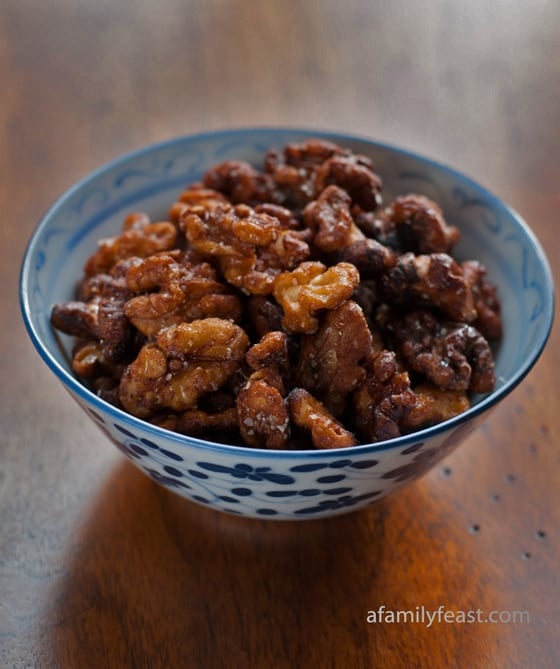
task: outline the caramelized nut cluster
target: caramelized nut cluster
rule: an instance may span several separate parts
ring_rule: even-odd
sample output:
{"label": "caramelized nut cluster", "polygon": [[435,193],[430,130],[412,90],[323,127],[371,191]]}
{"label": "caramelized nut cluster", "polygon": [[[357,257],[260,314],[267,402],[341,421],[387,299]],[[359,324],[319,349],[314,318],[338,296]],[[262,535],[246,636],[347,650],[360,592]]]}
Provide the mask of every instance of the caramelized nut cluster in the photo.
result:
{"label": "caramelized nut cluster", "polygon": [[390,439],[444,421],[468,409],[473,393],[489,393],[496,385],[492,344],[502,337],[499,298],[485,268],[476,260],[460,262],[451,255],[461,233],[447,222],[439,205],[421,194],[405,194],[382,207],[382,182],[370,159],[325,140],[313,139],[268,151],[261,169],[242,161],[226,161],[207,170],[200,183],[189,185],[170,206],[166,220],[153,222],[145,213],[130,213],[116,237],[103,240],[86,263],[74,300],[53,306],[51,320],[55,328],[75,338],[72,360],[73,371],[101,397],[134,415],[166,429],[256,448],[289,449],[307,448],[330,449]]}

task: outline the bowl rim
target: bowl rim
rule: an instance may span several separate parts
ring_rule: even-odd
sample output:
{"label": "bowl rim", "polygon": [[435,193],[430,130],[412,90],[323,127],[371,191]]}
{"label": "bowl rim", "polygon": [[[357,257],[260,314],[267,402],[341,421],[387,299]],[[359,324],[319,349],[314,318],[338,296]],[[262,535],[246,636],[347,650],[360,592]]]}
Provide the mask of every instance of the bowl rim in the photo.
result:
{"label": "bowl rim", "polygon": [[[262,126],[211,130],[179,136],[146,145],[107,161],[78,180],[55,199],[38,221],[26,245],[21,264],[18,288],[20,309],[28,335],[40,356],[65,387],[99,412],[108,414],[114,420],[152,435],[156,439],[170,440],[180,448],[196,448],[226,454],[262,458],[292,459],[341,458],[398,449],[453,431],[491,409],[516,388],[532,369],[540,357],[550,336],[555,316],[555,290],[550,264],[536,235],[519,213],[471,177],[455,168],[417,152],[365,136],[342,131],[295,126]],[[152,424],[134,416],[100,398],[58,362],[43,343],[33,321],[34,315],[28,300],[28,283],[31,267],[31,259],[41,233],[58,210],[75,194],[108,171],[134,160],[179,144],[231,137],[251,136],[256,133],[279,135],[289,133],[339,142],[347,141],[361,143],[419,161],[449,175],[484,195],[487,200],[510,217],[529,240],[542,267],[544,282],[544,319],[540,334],[524,364],[507,380],[464,412],[439,424],[388,440],[334,449],[300,449],[296,450],[264,449],[212,441],[175,432]]]}

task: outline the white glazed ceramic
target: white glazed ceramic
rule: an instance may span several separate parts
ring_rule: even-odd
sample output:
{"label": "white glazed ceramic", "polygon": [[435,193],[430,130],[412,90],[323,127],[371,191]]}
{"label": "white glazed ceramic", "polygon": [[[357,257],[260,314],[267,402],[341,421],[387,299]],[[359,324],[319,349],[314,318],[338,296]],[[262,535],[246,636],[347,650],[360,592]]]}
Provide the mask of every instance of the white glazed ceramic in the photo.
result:
{"label": "white glazed ceramic", "polygon": [[[20,291],[21,309],[31,339],[43,359],[86,413],[134,464],[160,484],[193,501],[227,513],[278,519],[300,519],[330,516],[356,510],[383,497],[421,475],[456,447],[527,374],[542,352],[551,328],[554,308],[553,284],[545,255],[526,223],[500,200],[466,176],[426,158],[366,139],[305,129],[262,128],[231,130],[180,138],[137,151],[102,167],[66,192],[45,215],[30,240],[22,265]],[[443,207],[447,220],[461,229],[463,235],[455,256],[480,260],[488,269],[491,280],[498,286],[503,312],[504,336],[497,350],[497,387],[464,414],[432,428],[390,441],[331,451],[270,451],[218,444],[183,436],[152,426],[109,405],[87,389],[71,372],[68,355],[70,339],[53,332],[49,320],[51,305],[70,299],[86,258],[93,252],[99,239],[117,233],[127,212],[143,210],[156,219],[164,219],[169,206],[185,185],[199,179],[207,168],[226,159],[247,160],[260,167],[265,150],[312,137],[323,137],[370,156],[384,183],[384,202],[389,202],[395,195],[415,191],[433,198]]]}

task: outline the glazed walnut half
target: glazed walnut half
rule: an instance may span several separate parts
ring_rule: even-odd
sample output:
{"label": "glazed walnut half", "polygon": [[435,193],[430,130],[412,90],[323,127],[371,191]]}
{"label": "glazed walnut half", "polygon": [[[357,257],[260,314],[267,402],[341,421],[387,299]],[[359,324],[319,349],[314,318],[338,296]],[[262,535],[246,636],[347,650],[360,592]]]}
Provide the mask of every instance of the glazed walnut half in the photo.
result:
{"label": "glazed walnut half", "polygon": [[222,387],[240,366],[249,343],[246,333],[237,325],[227,320],[214,318],[204,319],[170,326],[158,335],[154,342],[144,345],[137,357],[127,368],[122,377],[120,385],[120,401],[126,410],[141,418],[146,418],[166,409],[179,412],[194,408],[201,397]]}

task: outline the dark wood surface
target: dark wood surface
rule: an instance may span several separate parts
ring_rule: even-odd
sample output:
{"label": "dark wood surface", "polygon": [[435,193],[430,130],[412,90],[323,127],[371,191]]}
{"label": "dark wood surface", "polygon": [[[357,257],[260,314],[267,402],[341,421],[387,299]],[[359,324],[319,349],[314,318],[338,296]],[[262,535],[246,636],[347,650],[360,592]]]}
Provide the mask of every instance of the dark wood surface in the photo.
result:
{"label": "dark wood surface", "polygon": [[[560,491],[559,330],[556,326],[544,355],[524,383],[462,447],[422,480],[366,511],[329,521],[283,524],[230,518],[195,506],[159,488],[124,459],[83,416],[34,351],[24,331],[17,301],[18,269],[27,239],[42,213],[74,181],[119,154],[159,140],[203,130],[254,125],[296,125],[358,133],[418,151],[461,169],[505,199],[529,221],[557,271],[559,253],[560,167],[560,3],[551,1],[488,2],[319,0],[248,1],[0,0],[0,338],[0,667],[149,667],[333,667],[556,668],[560,666]],[[367,623],[367,614],[383,605],[388,610],[527,611],[531,621],[514,624]]]}

